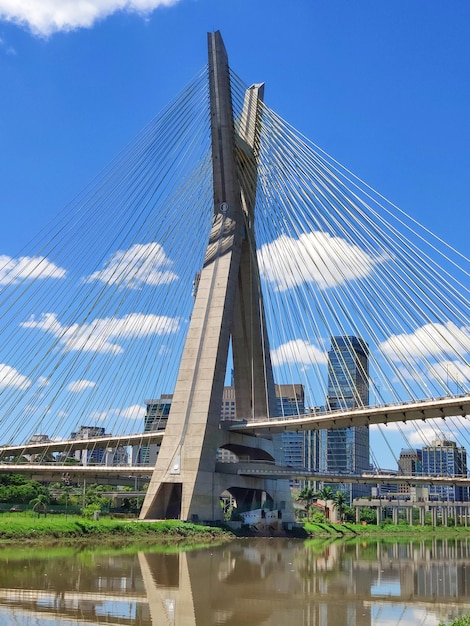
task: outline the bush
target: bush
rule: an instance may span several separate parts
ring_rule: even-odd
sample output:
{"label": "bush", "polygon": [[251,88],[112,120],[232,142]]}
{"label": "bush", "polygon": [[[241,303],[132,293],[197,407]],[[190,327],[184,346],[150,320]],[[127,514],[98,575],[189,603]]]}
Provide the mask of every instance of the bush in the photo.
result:
{"label": "bush", "polygon": [[82,510],[82,514],[86,519],[90,519],[94,517],[95,512],[99,512],[101,511],[101,507],[97,504],[90,504],[83,508]]}

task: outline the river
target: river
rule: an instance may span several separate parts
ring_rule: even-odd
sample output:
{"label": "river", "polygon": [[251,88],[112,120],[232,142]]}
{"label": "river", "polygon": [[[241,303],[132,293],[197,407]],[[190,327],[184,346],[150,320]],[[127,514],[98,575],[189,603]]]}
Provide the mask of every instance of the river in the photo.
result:
{"label": "river", "polygon": [[396,543],[380,543],[363,539],[358,543],[307,541],[284,539],[243,539],[220,546],[185,551],[174,549],[117,549],[53,548],[49,549],[3,548],[0,552],[0,625],[5,626],[64,626],[94,624],[142,626],[437,626],[441,620],[446,622],[470,611],[470,540],[434,539]]}

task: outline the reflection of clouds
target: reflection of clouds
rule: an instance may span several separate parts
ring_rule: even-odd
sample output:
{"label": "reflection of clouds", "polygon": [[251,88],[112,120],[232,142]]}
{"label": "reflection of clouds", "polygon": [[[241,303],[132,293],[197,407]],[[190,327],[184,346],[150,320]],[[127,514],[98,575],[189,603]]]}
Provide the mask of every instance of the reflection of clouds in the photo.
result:
{"label": "reflection of clouds", "polygon": [[440,616],[433,610],[421,608],[406,606],[402,608],[378,605],[374,604],[372,607],[371,619],[370,626],[425,626],[428,624],[436,624],[440,623]]}
{"label": "reflection of clouds", "polygon": [[[451,614],[464,613],[470,605],[470,582],[464,573],[470,566],[470,547],[467,542],[438,539],[386,545],[365,539],[360,545],[293,541],[286,539],[233,541],[229,544],[180,553],[140,552],[136,554],[114,554],[91,553],[87,559],[73,551],[59,557],[38,550],[35,556],[8,560],[8,571],[0,561],[0,623],[7,623],[5,606],[18,617],[18,626],[26,626],[40,609],[43,623],[78,624],[103,624],[115,621],[128,626],[204,626],[223,623],[271,626],[303,623],[307,614],[313,618],[309,622],[322,626],[352,624],[356,626],[414,626],[448,621]],[[28,594],[21,588],[26,575],[28,580]],[[435,614],[438,601],[440,614]]]}

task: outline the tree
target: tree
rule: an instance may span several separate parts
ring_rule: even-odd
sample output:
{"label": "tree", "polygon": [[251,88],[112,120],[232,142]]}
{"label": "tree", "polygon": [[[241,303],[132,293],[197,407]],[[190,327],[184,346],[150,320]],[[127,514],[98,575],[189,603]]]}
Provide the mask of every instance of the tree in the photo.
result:
{"label": "tree", "polygon": [[329,500],[332,500],[334,495],[332,488],[329,486],[325,486],[317,492],[317,497],[325,502]]}
{"label": "tree", "polygon": [[47,509],[48,499],[46,495],[40,494],[35,498],[31,500],[29,504],[32,505],[33,512],[37,513],[39,518],[42,512],[46,518],[47,514]]}
{"label": "tree", "polygon": [[311,484],[307,483],[299,493],[298,496],[298,500],[301,500],[305,502],[305,509],[307,513],[307,517],[309,515],[311,507],[313,502],[316,498],[316,493]]}
{"label": "tree", "polygon": [[333,497],[333,506],[336,510],[338,514],[340,522],[344,522],[344,516],[346,509],[347,505],[347,501],[344,492],[337,490]]}
{"label": "tree", "polygon": [[333,491],[331,487],[329,486],[325,486],[317,492],[317,498],[325,502],[325,516],[328,521],[330,517],[330,510],[328,506],[327,507],[327,502],[332,500],[333,498]]}

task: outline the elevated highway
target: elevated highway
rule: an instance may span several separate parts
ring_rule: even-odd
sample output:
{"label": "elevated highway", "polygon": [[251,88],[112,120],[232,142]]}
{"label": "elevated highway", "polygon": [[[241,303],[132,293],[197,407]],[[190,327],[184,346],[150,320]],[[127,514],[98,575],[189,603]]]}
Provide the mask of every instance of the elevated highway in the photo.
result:
{"label": "elevated highway", "polygon": [[40,455],[46,453],[66,452],[70,453],[78,450],[82,450],[86,449],[91,450],[107,448],[115,449],[121,447],[147,445],[161,442],[164,431],[153,431],[153,432],[130,434],[131,435],[106,435],[101,437],[97,437],[80,439],[67,439],[36,443],[29,443],[20,445],[0,446],[0,460],[15,456],[28,455]]}
{"label": "elevated highway", "polygon": [[[380,473],[344,474],[317,473],[284,466],[278,466],[273,463],[262,461],[226,463],[221,462],[217,463],[216,470],[220,473],[251,477],[260,477],[270,479],[299,479],[321,481],[331,483],[394,484],[423,485],[447,485],[470,486],[470,478],[459,476],[417,476]],[[22,474],[40,482],[53,482],[65,477],[72,482],[80,482],[84,480],[100,484],[135,485],[136,481],[140,483],[148,481],[154,470],[154,466],[131,466],[123,465],[119,466],[62,464],[54,463],[47,464],[31,463],[0,463],[0,474]]]}
{"label": "elevated highway", "polygon": [[250,432],[254,434],[287,432],[294,431],[335,429],[367,425],[383,424],[421,420],[435,419],[439,418],[444,419],[455,416],[466,417],[470,414],[470,394],[463,395],[369,407],[320,412],[313,412],[303,415],[278,418],[236,421],[228,423],[225,427],[231,430]]}

